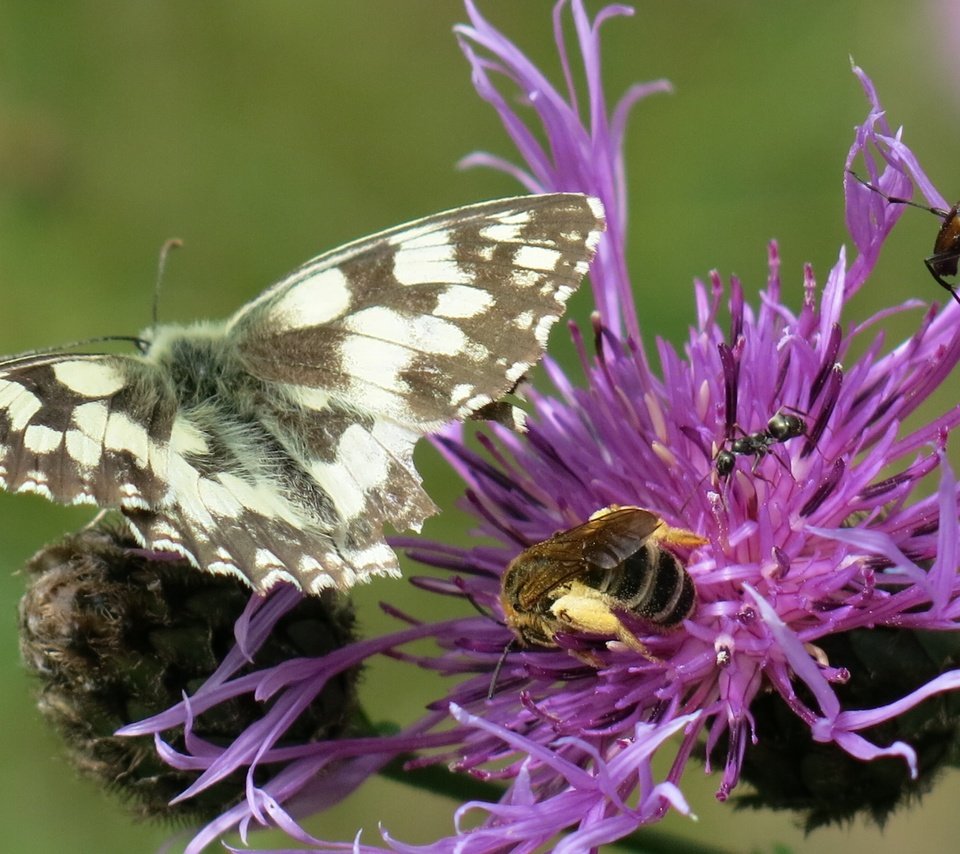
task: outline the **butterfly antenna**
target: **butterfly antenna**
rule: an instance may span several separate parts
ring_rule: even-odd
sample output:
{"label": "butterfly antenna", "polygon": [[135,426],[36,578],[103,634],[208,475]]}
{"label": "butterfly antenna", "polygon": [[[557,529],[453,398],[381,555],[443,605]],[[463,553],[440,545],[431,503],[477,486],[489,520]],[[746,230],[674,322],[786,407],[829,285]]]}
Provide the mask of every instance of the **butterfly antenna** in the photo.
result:
{"label": "butterfly antenna", "polygon": [[164,242],[159,254],[157,274],[154,293],[152,311],[151,338],[155,338],[157,327],[158,329],[159,307],[159,302],[161,287],[169,254],[173,249],[182,248],[184,244],[182,240],[177,238],[171,238]]}
{"label": "butterfly antenna", "polygon": [[934,214],[942,218],[946,218],[949,214],[949,211],[922,204],[902,197],[898,197],[889,195],[879,188],[860,177],[857,173],[850,169],[844,170],[857,180],[861,184],[882,197],[891,204],[901,204],[914,207]]}
{"label": "butterfly antenna", "polygon": [[[47,347],[33,349],[19,353],[15,356],[3,360],[4,365],[11,365],[21,361],[28,361],[39,356],[58,355],[78,347],[82,347],[92,344],[115,341],[131,342],[138,350],[145,351],[149,343],[136,336],[117,336],[100,336]],[[88,355],[100,355],[98,354],[84,354]]]}

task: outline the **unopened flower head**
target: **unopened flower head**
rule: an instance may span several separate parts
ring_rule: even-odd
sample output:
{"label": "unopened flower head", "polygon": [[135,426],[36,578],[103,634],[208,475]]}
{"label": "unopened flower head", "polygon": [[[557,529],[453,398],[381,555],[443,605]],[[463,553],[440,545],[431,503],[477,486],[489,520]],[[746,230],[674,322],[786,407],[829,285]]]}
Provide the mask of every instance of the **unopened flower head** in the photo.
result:
{"label": "unopened flower head", "polygon": [[[642,346],[625,260],[626,192],[622,146],[628,111],[641,98],[667,88],[663,82],[634,87],[610,110],[600,80],[600,26],[629,9],[608,5],[591,21],[579,0],[556,5],[554,22],[566,90],[562,93],[468,2],[469,25],[457,29],[479,94],[494,106],[526,163],[522,168],[483,154],[468,162],[503,167],[532,191],[577,190],[602,198],[609,226],[590,276],[598,310],[586,334],[573,327],[587,382],[578,386],[553,363],[546,364],[554,392],[531,394],[532,416],[525,436],[494,428],[478,453],[468,448],[459,426],[437,442],[467,484],[466,502],[488,544],[464,549],[417,541],[397,541],[423,562],[449,570],[448,579],[413,579],[430,593],[469,600],[485,614],[426,624],[398,613],[407,628],[312,660],[294,660],[242,682],[223,678],[213,690],[131,731],[152,733],[188,720],[192,704],[237,691],[253,691],[293,717],[334,674],[373,654],[384,653],[455,678],[448,695],[433,701],[425,718],[398,734],[274,748],[286,722],[278,714],[225,749],[179,758],[183,762],[210,761],[199,787],[241,768],[282,761],[287,766],[265,786],[248,785],[246,801],[198,836],[192,851],[236,823],[279,822],[306,845],[319,845],[290,819],[291,804],[330,804],[390,758],[416,751],[407,768],[444,761],[462,773],[508,785],[499,803],[470,801],[456,814],[484,813],[481,824],[438,842],[429,850],[532,850],[553,840],[557,851],[583,851],[621,838],[672,809],[691,812],[679,784],[691,756],[720,766],[717,796],[725,799],[739,783],[746,756],[769,736],[753,708],[761,694],[802,724],[807,738],[862,761],[894,755],[916,774],[916,753],[906,741],[879,743],[861,733],[959,685],[960,672],[944,672],[872,707],[847,708],[841,693],[863,675],[831,651],[830,639],[868,628],[955,630],[959,611],[957,485],[944,455],[948,435],[960,417],[960,406],[907,430],[903,424],[950,374],[960,356],[957,305],[928,306],[936,285],[924,280],[904,303],[862,320],[843,317],[849,300],[868,280],[886,236],[904,209],[846,175],[846,217],[855,252],[841,248],[835,265],[823,275],[809,267],[781,276],[777,247],[768,246],[769,276],[754,306],[738,280],[715,275],[695,285],[696,318],[682,351],[657,339],[655,368]],[[491,693],[491,672],[514,636],[504,623],[500,581],[505,568],[523,550],[616,504],[642,507],[706,540],[683,557],[697,590],[697,606],[678,630],[641,637],[649,656],[608,638],[559,637],[557,648],[511,648]],[[891,131],[869,79],[857,69],[870,107],[845,163],[890,196],[907,196],[913,183],[934,206],[945,205],[898,134]],[[585,75],[587,103],[578,104],[562,31],[569,10]],[[918,319],[910,339],[888,347],[879,326],[894,312],[909,312]],[[435,657],[406,653],[403,645],[430,636],[441,648]],[[669,750],[668,770],[658,779],[651,759]],[[396,851],[422,850],[385,837]]]}

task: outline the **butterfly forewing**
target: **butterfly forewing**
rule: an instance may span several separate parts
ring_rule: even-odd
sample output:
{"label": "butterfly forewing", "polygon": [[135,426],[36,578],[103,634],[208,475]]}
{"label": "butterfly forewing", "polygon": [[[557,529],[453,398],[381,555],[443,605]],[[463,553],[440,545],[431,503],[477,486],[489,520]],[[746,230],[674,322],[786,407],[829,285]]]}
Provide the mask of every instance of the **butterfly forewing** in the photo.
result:
{"label": "butterfly forewing", "polygon": [[586,271],[602,222],[597,203],[577,194],[553,194],[495,201],[436,215],[353,243],[312,260],[242,310],[231,320],[230,331],[250,372],[263,379],[286,384],[307,401],[319,400],[321,410],[331,394],[350,402],[363,401],[363,409],[427,431],[467,415],[501,396],[540,358],[549,330]]}
{"label": "butterfly forewing", "polygon": [[384,543],[384,526],[416,529],[436,509],[422,487],[411,457],[415,440],[454,419],[467,417],[508,393],[542,354],[549,329],[585,273],[604,223],[599,202],[574,193],[507,199],[458,209],[366,238],[314,259],[246,305],[226,323],[159,328],[144,355],[119,356],[58,354],[16,357],[0,364],[0,473],[9,489],[38,492],[65,503],[83,501],[120,508],[147,548],[177,552],[209,571],[237,574],[262,591],[282,579],[312,592],[398,571],[395,553]]}

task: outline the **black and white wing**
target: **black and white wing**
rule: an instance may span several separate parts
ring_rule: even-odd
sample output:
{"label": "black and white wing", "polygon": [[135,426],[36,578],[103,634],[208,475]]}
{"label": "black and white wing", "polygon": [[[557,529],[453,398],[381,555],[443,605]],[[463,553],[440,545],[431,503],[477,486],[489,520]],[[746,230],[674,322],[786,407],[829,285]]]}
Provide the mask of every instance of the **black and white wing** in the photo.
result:
{"label": "black and white wing", "polygon": [[118,507],[146,548],[176,552],[206,571],[235,574],[262,592],[281,580],[312,593],[398,572],[396,556],[384,540],[384,526],[417,529],[435,509],[411,460],[417,438],[489,406],[512,388],[543,353],[549,330],[585,273],[604,225],[599,202],[577,194],[552,194],[491,202],[442,213],[356,242],[314,259],[252,301],[225,323],[159,328],[144,355],[33,353],[0,361],[0,486],[13,491],[34,491],[56,501]]}
{"label": "black and white wing", "polygon": [[238,311],[227,326],[251,374],[280,384],[320,405],[308,407],[323,412],[323,397],[333,397],[426,433],[471,414],[508,392],[543,354],[549,331],[587,271],[605,222],[600,201],[578,194],[553,194],[518,197],[468,206],[437,214],[354,242],[309,261]]}
{"label": "black and white wing", "polygon": [[275,386],[287,406],[272,418],[287,420],[286,431],[298,437],[302,464],[332,503],[331,535],[336,552],[359,578],[398,572],[395,555],[383,543],[383,526],[417,529],[436,509],[422,488],[411,457],[416,439],[455,419],[463,419],[506,394],[543,354],[550,329],[586,272],[605,222],[599,201],[577,194],[553,194],[500,200],[445,212],[357,241],[314,259],[240,310],[228,324],[228,334],[250,374]]}
{"label": "black and white wing", "polygon": [[40,352],[0,361],[0,487],[15,492],[33,492],[64,504],[87,503],[137,512],[157,505],[168,491],[167,468],[168,441],[177,413],[177,400],[157,369],[137,357]]}

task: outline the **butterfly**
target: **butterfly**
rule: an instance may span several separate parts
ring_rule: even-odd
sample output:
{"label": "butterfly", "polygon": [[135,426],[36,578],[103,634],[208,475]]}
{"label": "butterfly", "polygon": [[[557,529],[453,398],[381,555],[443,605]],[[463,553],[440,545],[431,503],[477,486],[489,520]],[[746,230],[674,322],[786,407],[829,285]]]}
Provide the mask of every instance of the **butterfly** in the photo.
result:
{"label": "butterfly", "polygon": [[237,575],[260,593],[283,581],[314,595],[328,587],[344,589],[378,575],[400,575],[396,555],[384,540],[384,526],[418,529],[437,509],[423,488],[412,458],[415,441],[454,420],[489,413],[542,355],[550,329],[588,269],[605,222],[600,201],[578,194],[558,193],[511,198],[457,208],[366,237],[312,259],[249,302],[226,321],[154,327],[138,339],[140,353],[123,354],[34,351],[0,360],[0,487],[16,492],[33,492],[65,504],[87,503],[118,509],[146,550],[176,553],[207,572]]}

